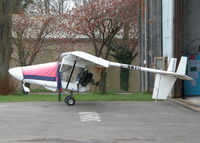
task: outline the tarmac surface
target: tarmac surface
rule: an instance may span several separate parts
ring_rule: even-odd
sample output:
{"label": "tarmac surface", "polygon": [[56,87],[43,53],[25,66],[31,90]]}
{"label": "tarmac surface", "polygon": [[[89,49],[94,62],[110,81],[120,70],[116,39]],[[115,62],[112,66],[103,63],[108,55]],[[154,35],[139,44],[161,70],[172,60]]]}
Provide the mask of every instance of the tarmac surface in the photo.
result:
{"label": "tarmac surface", "polygon": [[140,102],[112,101],[104,102],[106,101],[94,102],[79,102],[73,107],[66,106],[65,103],[51,102],[32,102],[10,103],[0,103],[0,143],[200,143],[200,112],[194,111],[168,100],[169,101],[156,102]]}
{"label": "tarmac surface", "polygon": [[180,98],[169,98],[167,99],[173,102],[183,106],[184,107],[194,111],[200,112],[200,97],[198,96],[194,96],[192,97],[188,97],[184,99]]}

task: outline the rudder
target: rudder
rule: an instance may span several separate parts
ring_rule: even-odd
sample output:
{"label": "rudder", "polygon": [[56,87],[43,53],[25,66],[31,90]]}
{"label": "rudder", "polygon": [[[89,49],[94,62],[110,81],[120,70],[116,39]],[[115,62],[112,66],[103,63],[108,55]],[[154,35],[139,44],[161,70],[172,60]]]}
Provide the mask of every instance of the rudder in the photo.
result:
{"label": "rudder", "polygon": [[167,71],[171,72],[175,72],[176,68],[177,59],[176,58],[172,58],[170,61],[170,63],[168,67]]}
{"label": "rudder", "polygon": [[177,70],[176,73],[181,75],[185,75],[186,71],[187,61],[187,57],[181,57],[181,59]]}

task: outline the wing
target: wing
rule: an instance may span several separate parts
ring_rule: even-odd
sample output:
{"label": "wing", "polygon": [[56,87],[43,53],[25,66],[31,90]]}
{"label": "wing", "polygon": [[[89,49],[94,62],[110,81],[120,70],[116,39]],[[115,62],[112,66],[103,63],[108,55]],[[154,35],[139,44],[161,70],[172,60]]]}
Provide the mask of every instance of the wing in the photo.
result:
{"label": "wing", "polygon": [[73,51],[75,52],[70,52],[62,53],[61,56],[62,60],[62,64],[71,65],[73,65],[76,60],[76,66],[81,67],[85,67],[86,65],[89,66],[98,66],[107,67],[105,68],[109,67],[109,61],[103,59],[99,57],[94,56],[90,54],[80,51]]}

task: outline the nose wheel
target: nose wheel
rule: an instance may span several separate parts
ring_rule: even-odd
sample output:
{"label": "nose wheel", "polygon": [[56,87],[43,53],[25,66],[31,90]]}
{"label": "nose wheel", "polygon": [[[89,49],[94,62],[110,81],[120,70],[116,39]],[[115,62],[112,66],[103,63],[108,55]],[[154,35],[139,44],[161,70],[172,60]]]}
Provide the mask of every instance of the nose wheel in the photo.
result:
{"label": "nose wheel", "polygon": [[75,103],[76,102],[74,98],[70,95],[71,96],[68,96],[64,99],[65,103],[69,106],[73,106]]}

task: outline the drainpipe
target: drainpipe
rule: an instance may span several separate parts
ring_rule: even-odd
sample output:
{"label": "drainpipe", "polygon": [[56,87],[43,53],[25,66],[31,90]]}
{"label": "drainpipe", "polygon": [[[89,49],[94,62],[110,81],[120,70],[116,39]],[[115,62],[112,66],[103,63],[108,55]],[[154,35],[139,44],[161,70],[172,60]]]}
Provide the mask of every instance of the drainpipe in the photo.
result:
{"label": "drainpipe", "polygon": [[[144,11],[143,12],[144,6],[144,2],[145,1],[141,0],[139,2],[139,7],[138,11],[139,15],[138,17],[139,31],[139,45],[140,49],[139,47],[140,59],[140,66],[143,66],[144,54],[144,33],[145,35],[144,30],[144,23],[143,19]],[[140,92],[143,92],[144,90],[144,73],[142,72],[139,73],[140,79]]]}
{"label": "drainpipe", "polygon": [[[148,13],[149,8],[148,10],[149,4],[149,0],[145,0],[145,23],[144,21],[145,25],[145,39],[144,43],[145,41],[144,48],[145,51],[144,54],[145,67],[147,67],[149,63],[148,62],[148,41],[149,39],[148,40],[149,34],[148,36],[149,32],[148,26],[149,27],[148,23],[148,19],[149,17],[148,15],[149,11]],[[144,74],[144,89],[143,89],[144,91],[148,91],[148,74],[146,71]]]}

